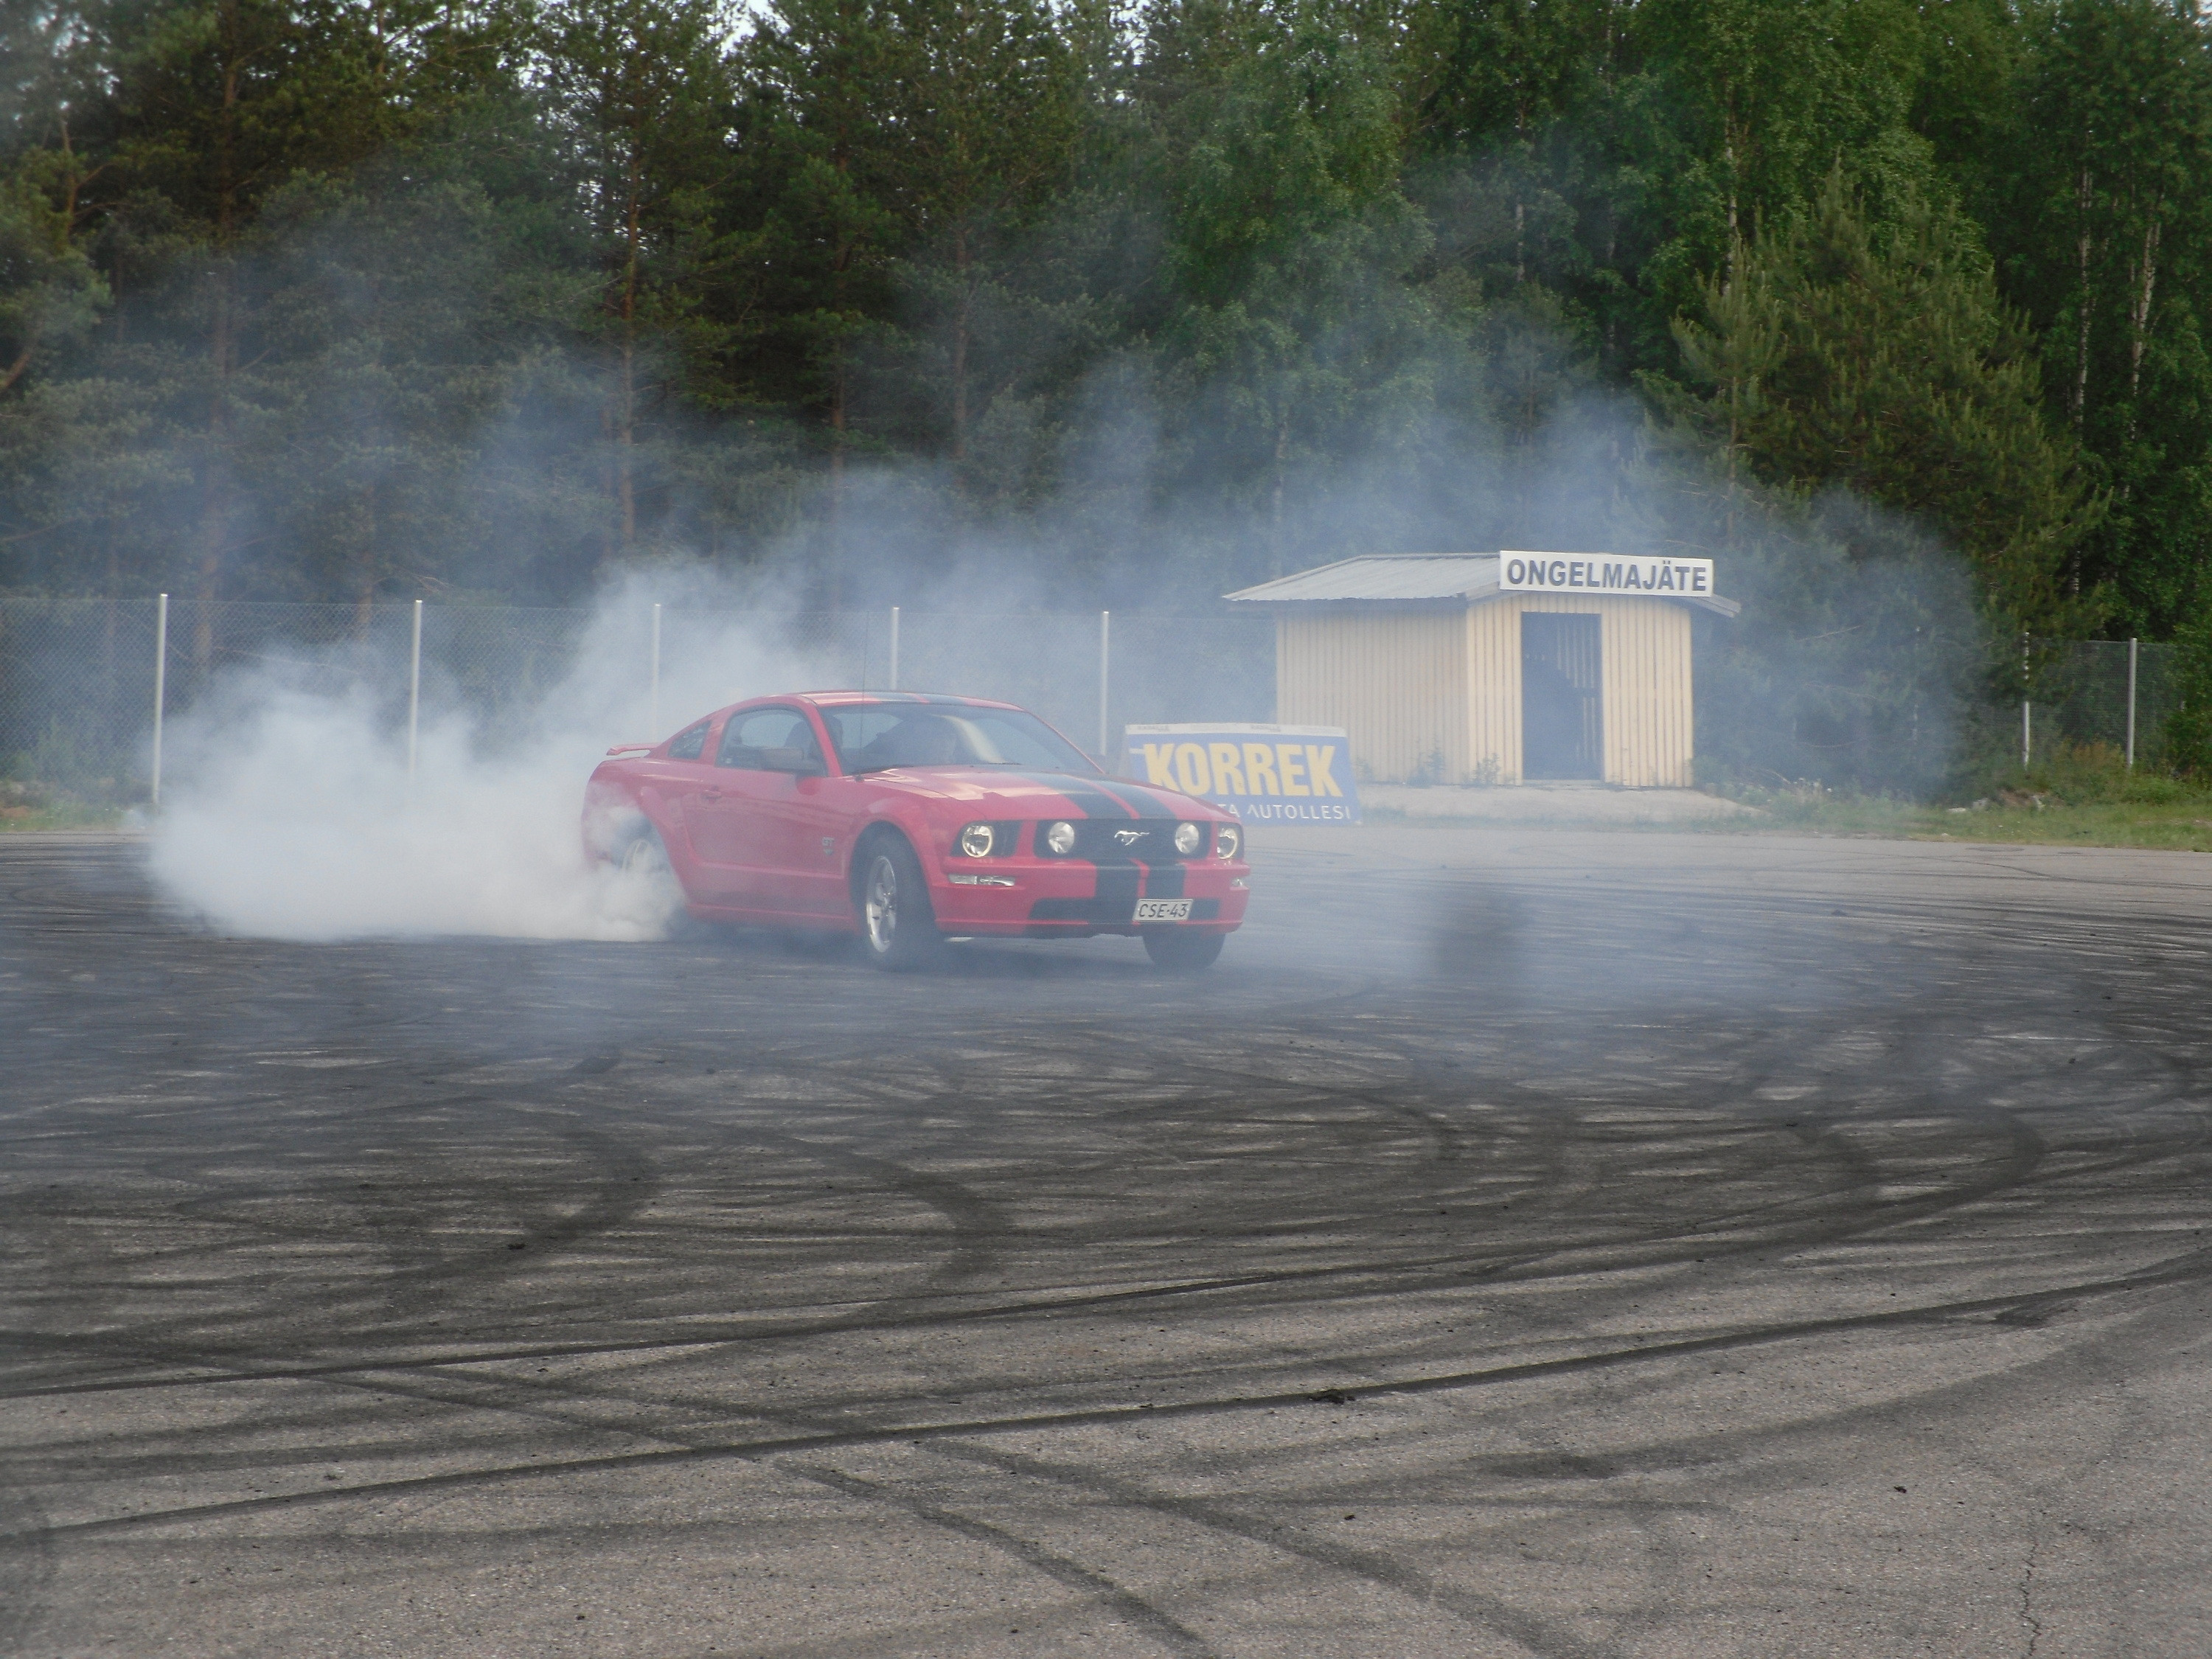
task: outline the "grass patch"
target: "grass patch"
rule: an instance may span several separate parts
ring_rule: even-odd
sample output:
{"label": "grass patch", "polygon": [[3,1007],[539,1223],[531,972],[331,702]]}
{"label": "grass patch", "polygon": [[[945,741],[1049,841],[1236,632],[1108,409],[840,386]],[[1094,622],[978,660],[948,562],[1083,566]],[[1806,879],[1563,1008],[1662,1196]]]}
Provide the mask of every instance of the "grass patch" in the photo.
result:
{"label": "grass patch", "polygon": [[2021,844],[2054,844],[2212,852],[2212,797],[2166,804],[2109,803],[2012,806],[1995,804],[1984,809],[1954,809],[1880,799],[1841,798],[1784,809],[1766,808],[1761,817],[1707,820],[1679,827],[1715,833],[1783,833]]}
{"label": "grass patch", "polygon": [[2121,752],[2107,744],[2063,745],[2031,768],[2014,768],[1985,781],[1984,792],[1970,801],[1931,804],[1838,793],[1811,783],[1729,791],[1729,796],[1761,810],[1758,818],[1717,821],[1703,827],[1723,831],[1758,831],[2031,844],[2096,846],[2212,852],[2212,788],[2149,769],[2130,769]]}
{"label": "grass patch", "polygon": [[18,781],[0,782],[0,833],[83,830],[112,830],[118,827],[125,808],[115,800],[88,797],[50,785]]}
{"label": "grass patch", "polygon": [[124,812],[118,809],[76,805],[39,810],[27,810],[13,814],[0,812],[0,834],[65,830],[113,830],[120,828]]}

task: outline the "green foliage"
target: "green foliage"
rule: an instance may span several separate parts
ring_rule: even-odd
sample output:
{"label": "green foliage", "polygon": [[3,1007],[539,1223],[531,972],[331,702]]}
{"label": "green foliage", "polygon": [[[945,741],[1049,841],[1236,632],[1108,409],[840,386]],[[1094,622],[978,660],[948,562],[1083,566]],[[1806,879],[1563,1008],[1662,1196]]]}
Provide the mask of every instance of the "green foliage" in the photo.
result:
{"label": "green foliage", "polygon": [[2070,552],[2101,515],[2102,504],[2089,497],[2071,441],[2048,430],[2041,416],[2036,368],[2024,332],[2002,305],[1972,229],[1955,214],[1906,193],[1890,222],[1877,226],[1838,171],[1811,206],[1754,243],[1737,245],[1729,272],[1707,282],[1702,319],[1677,325],[1686,372],[1706,390],[1701,398],[1674,399],[1676,408],[1758,480],[1803,498],[1838,485],[1942,531],[1976,566],[1985,601],[2004,632],[2063,633],[2096,618],[2097,602],[2062,590]]}
{"label": "green foliage", "polygon": [[1374,54],[1315,17],[1258,40],[1206,95],[1205,113],[1188,112],[1188,147],[1170,161],[1164,275],[1177,299],[1160,330],[1173,382],[1207,417],[1204,464],[1264,518],[1272,574],[1285,568],[1285,504],[1293,478],[1330,453],[1354,447],[1374,456],[1404,447],[1436,405],[1437,377],[1458,344],[1434,305],[1410,281],[1431,243],[1428,226],[1399,187],[1396,113]]}
{"label": "green foliage", "polygon": [[2160,757],[2172,769],[2212,787],[2212,616],[2200,616],[2178,633],[2175,642],[2179,648],[2171,688],[2178,701],[2177,711],[2169,716],[2157,740]]}
{"label": "green foliage", "polygon": [[2212,507],[2212,359],[2205,347],[2212,210],[2202,183],[2212,164],[2212,46],[2194,10],[2154,0],[2063,0],[2023,10],[2011,127],[1990,131],[1990,157],[1976,170],[1977,197],[2008,287],[2040,336],[2051,413],[2079,436],[2110,496],[2111,514],[2081,548],[2077,572],[2083,586],[2109,584],[2118,605],[2118,632],[2160,637],[2209,599],[2197,579],[2207,554],[2208,507]]}
{"label": "green foliage", "polygon": [[1431,0],[1403,7],[1362,0],[778,0],[751,14],[699,0],[46,0],[0,15],[0,579],[64,590],[378,599],[451,590],[567,599],[624,560],[697,552],[720,563],[778,561],[814,598],[849,604],[994,550],[1066,600],[1174,602],[1352,551],[1420,546],[1609,544],[1716,552],[1747,617],[1707,642],[1711,756],[1732,775],[1927,790],[2000,750],[1975,710],[1992,635],[2201,625],[2212,492],[2212,62],[2204,21],[2168,0]]}
{"label": "green foliage", "polygon": [[1985,801],[2014,806],[2040,803],[2047,805],[2161,805],[2198,798],[2199,792],[2166,769],[2148,764],[2129,768],[2124,750],[2115,744],[2061,742],[2038,756],[2033,766],[2021,767],[2015,753],[2002,765],[1992,767],[1973,781],[1971,793]]}
{"label": "green foliage", "polygon": [[66,224],[34,188],[19,188],[14,199],[0,198],[0,394],[4,394],[35,367],[88,332],[108,299],[107,289],[84,251],[70,240]]}

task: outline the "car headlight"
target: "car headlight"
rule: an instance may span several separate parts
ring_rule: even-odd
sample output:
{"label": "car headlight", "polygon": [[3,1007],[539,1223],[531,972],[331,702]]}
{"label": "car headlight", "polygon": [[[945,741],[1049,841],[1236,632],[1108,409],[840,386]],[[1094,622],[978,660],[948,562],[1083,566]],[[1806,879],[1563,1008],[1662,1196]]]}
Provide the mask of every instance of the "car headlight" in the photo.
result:
{"label": "car headlight", "polygon": [[957,843],[960,852],[971,858],[981,859],[989,856],[994,845],[994,828],[988,822],[968,824],[959,833]]}
{"label": "car headlight", "polygon": [[1203,835],[1198,823],[1187,822],[1177,824],[1173,836],[1173,846],[1178,854],[1186,856],[1196,854],[1202,843]]}
{"label": "car headlight", "polygon": [[1213,849],[1216,856],[1222,859],[1234,859],[1241,847],[1241,830],[1234,824],[1220,824],[1216,827]]}
{"label": "car headlight", "polygon": [[1044,830],[1042,838],[1044,845],[1048,851],[1056,855],[1064,855],[1074,850],[1077,837],[1074,824],[1066,821],[1059,821],[1051,823]]}

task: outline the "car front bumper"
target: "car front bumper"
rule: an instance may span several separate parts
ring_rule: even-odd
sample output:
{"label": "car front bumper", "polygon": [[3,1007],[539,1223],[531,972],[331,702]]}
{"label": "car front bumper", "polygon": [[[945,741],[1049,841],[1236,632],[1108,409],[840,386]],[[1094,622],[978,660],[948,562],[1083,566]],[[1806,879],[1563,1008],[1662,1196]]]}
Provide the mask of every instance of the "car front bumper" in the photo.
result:
{"label": "car front bumper", "polygon": [[[939,931],[955,934],[1042,937],[1108,933],[1137,934],[1154,927],[1224,933],[1243,924],[1249,896],[1249,867],[1238,859],[1155,865],[1093,864],[1081,860],[949,859],[933,872],[931,898]],[[1191,916],[1183,922],[1136,924],[1133,915],[1139,899],[1189,899]]]}

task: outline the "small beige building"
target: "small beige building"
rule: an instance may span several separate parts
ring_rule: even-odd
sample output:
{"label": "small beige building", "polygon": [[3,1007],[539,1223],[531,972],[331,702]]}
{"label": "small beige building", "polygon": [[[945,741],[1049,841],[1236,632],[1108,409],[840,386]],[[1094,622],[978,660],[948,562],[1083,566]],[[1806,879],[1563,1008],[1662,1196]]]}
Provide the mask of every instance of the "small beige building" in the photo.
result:
{"label": "small beige building", "polygon": [[1741,607],[1715,592],[1710,560],[1507,551],[1494,553],[1385,555],[1348,559],[1227,595],[1236,604],[1269,606],[1277,617],[1277,721],[1344,727],[1360,775],[1373,781],[1479,784],[1579,778],[1630,787],[1689,787],[1693,754],[1692,650],[1693,611],[1733,617]]}

